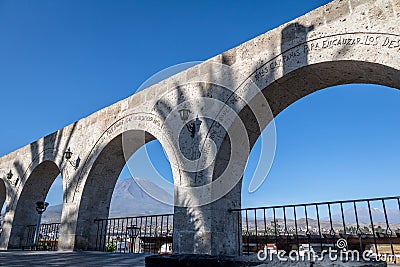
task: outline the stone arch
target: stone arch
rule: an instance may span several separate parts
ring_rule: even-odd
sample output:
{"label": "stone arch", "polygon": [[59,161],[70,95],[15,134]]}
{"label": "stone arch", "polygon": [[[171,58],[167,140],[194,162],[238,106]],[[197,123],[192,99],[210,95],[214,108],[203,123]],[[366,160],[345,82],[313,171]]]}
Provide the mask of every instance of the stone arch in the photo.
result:
{"label": "stone arch", "polygon": [[[229,77],[240,80],[224,103],[235,110],[240,118],[232,122],[227,131],[232,132],[243,124],[248,136],[231,141],[228,135],[221,136],[217,141],[219,145],[212,172],[212,181],[216,180],[223,174],[229,179],[236,182],[228,193],[213,203],[211,211],[215,218],[212,222],[214,229],[211,239],[211,253],[241,254],[240,221],[230,209],[241,208],[242,175],[251,149],[264,128],[283,110],[301,98],[321,89],[336,85],[356,83],[365,83],[382,85],[394,88],[400,88],[400,54],[394,44],[400,40],[400,34],[394,25],[398,24],[398,16],[388,13],[384,22],[378,17],[366,17],[364,11],[369,8],[373,9],[386,8],[371,2],[358,6],[348,13],[342,4],[335,1],[323,8],[328,8],[335,4],[340,11],[328,19],[322,8],[316,10],[314,14],[319,14],[326,20],[323,24],[318,18],[307,15],[267,33],[221,55],[223,63],[225,57],[234,58]],[[238,155],[233,163],[228,159],[233,147],[230,147],[248,140],[249,150]],[[218,131],[217,125],[212,125],[207,133]],[[236,220],[238,224],[232,223]]]}
{"label": "stone arch", "polygon": [[15,205],[14,213],[10,235],[8,243],[8,248],[20,248],[25,243],[25,236],[24,236],[27,225],[35,225],[37,218],[37,213],[35,209],[35,205],[36,201],[45,200],[47,194],[56,177],[60,174],[60,169],[53,161],[45,160],[36,166],[30,174],[24,185],[24,186],[19,196],[18,201]]}
{"label": "stone arch", "polygon": [[[3,179],[0,179],[0,211],[2,211],[3,207],[6,203],[6,187],[4,182]],[[1,222],[0,227],[0,236],[2,231],[3,222]],[[4,217],[1,219],[4,220]]]}
{"label": "stone arch", "polygon": [[6,187],[4,182],[1,178],[0,181],[0,208],[1,210],[6,201]]}
{"label": "stone arch", "polygon": [[[0,210],[2,213],[3,206],[4,205],[6,205],[6,187],[4,182],[3,179],[0,179]],[[3,222],[4,218],[3,214],[0,215],[1,216],[3,216],[2,221],[0,224],[0,237],[3,231]]]}
{"label": "stone arch", "polygon": [[[248,133],[247,137],[250,145],[250,151],[253,146],[265,127],[271,122],[271,118],[263,118],[261,123],[255,118],[263,114],[254,114],[263,110],[262,108],[258,109],[256,105],[263,103],[259,98],[266,98],[271,108],[272,114],[275,117],[286,108],[298,100],[319,90],[338,85],[355,83],[374,84],[400,89],[400,70],[394,66],[387,65],[358,60],[328,60],[325,62],[311,64],[294,69],[277,79],[267,85],[242,108],[239,113],[240,120],[244,123]],[[214,204],[218,207],[228,204],[228,209],[241,208],[242,177],[237,177],[239,181],[230,192]],[[221,143],[216,159],[216,165],[220,167],[213,170],[213,177],[217,178],[224,172],[227,165],[226,157],[231,149],[231,142],[227,135]],[[240,226],[230,223],[230,229],[231,235],[223,238],[230,240],[238,240],[235,246],[240,254],[241,240],[238,231]],[[243,162],[234,163],[242,169],[242,176],[249,154],[242,156]],[[226,212],[225,217],[231,219],[226,221],[235,221],[234,213]],[[234,122],[232,128],[236,127]],[[253,109],[249,108],[253,105]]]}
{"label": "stone arch", "polygon": [[[120,174],[128,158],[136,152],[142,146],[154,140],[158,140],[154,135],[142,130],[128,130],[118,134],[105,144],[96,157],[90,169],[83,185],[80,203],[77,212],[77,222],[74,249],[95,250],[97,234],[98,230],[94,220],[98,218],[107,218],[109,215],[110,204],[115,185]],[[124,138],[130,139],[130,146],[128,151],[124,144]]]}
{"label": "stone arch", "polygon": [[[300,99],[320,90],[339,85],[358,83],[361,84],[374,84],[400,89],[400,70],[384,65],[362,61],[331,61],[307,66],[293,71],[287,74],[269,85],[262,90],[262,95],[254,97],[253,102],[256,103],[258,97],[265,97],[269,104],[274,117],[278,116],[282,111]],[[262,125],[258,124],[253,111],[247,106],[240,111],[239,116],[245,124],[248,131],[249,140],[252,147],[263,130],[271,120]],[[250,105],[253,104],[251,100]]]}

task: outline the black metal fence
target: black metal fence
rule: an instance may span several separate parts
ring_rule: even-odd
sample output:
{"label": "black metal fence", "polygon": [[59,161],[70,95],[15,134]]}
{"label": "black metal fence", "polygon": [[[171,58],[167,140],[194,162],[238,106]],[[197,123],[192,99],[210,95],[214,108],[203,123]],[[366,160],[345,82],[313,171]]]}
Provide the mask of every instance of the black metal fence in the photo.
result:
{"label": "black metal fence", "polygon": [[98,227],[96,243],[96,250],[101,251],[124,253],[172,253],[173,216],[173,214],[163,214],[161,215],[142,216],[119,218],[99,219],[94,221],[96,222]]}
{"label": "black metal fence", "polygon": [[237,213],[238,221],[242,216],[242,229],[238,230],[243,234],[237,237],[242,239],[243,245],[243,253],[248,255],[264,249],[289,251],[294,250],[313,250],[317,252],[329,248],[337,248],[337,242],[340,238],[345,240],[346,249],[362,251],[369,250],[377,254],[400,255],[400,196],[392,197],[329,202],[250,208],[231,210]]}
{"label": "black metal fence", "polygon": [[21,248],[25,249],[36,250],[43,250],[56,251],[58,247],[58,243],[60,223],[51,223],[47,224],[41,224],[39,230],[38,241],[35,245],[34,234],[35,236],[36,225],[27,225],[27,235],[25,241],[25,245]]}
{"label": "black metal fence", "polygon": [[[230,210],[237,213],[237,219],[242,221],[239,225],[238,237],[243,244],[241,253],[249,255],[264,249],[289,251],[294,250],[311,250],[317,253],[327,248],[338,249],[338,240],[345,240],[345,249],[362,251],[369,250],[378,255],[395,255],[392,261],[398,262],[400,258],[400,196],[394,197],[342,201],[250,208]],[[97,227],[96,250],[123,253],[172,253],[173,233],[173,214],[101,219],[95,220]],[[24,248],[39,250],[57,250],[60,223],[40,224],[38,244],[34,244],[35,225],[28,225],[26,242]]]}

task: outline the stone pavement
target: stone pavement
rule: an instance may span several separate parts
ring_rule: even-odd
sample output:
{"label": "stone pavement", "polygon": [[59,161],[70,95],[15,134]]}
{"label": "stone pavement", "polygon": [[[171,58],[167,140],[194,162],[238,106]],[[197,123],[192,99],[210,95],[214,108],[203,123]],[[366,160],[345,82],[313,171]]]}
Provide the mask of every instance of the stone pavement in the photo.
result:
{"label": "stone pavement", "polygon": [[[30,251],[11,250],[7,251],[0,251],[0,266],[14,267],[21,266],[95,266],[99,267],[108,266],[120,266],[143,267],[145,266],[145,257],[149,256],[149,254],[114,253],[81,251],[79,252],[58,252],[36,251]],[[279,266],[304,267],[315,266],[328,267],[335,266],[339,267],[370,266],[387,266],[383,263],[379,264],[347,262],[332,262],[327,259],[322,261],[313,263],[307,262],[280,262],[275,260],[266,263],[258,262],[260,265],[256,264],[256,266],[265,266],[270,267]],[[166,261],[152,266],[216,266],[254,266],[254,258],[250,257],[238,257],[236,258],[248,259],[240,264],[230,263],[232,264],[200,264],[183,264],[183,262],[180,264],[168,265]],[[398,266],[398,264],[396,265],[387,265],[391,267]],[[242,264],[246,262],[249,264]]]}
{"label": "stone pavement", "polygon": [[141,267],[145,266],[145,258],[148,254],[132,254],[96,252],[57,252],[35,251],[0,251],[0,266],[7,266],[11,267],[18,266],[96,266],[100,267],[105,266],[122,266]]}

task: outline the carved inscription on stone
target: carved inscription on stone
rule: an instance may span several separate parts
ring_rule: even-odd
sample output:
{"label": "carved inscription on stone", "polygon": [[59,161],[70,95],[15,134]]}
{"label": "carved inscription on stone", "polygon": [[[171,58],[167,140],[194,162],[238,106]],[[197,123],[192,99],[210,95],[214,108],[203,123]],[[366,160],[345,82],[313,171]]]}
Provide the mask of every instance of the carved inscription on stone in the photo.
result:
{"label": "carved inscription on stone", "polygon": [[300,44],[288,50],[268,61],[254,73],[254,78],[256,82],[263,80],[268,81],[274,78],[273,74],[275,69],[286,66],[284,65],[290,61],[292,63],[307,63],[307,58],[308,54],[329,49],[337,49],[349,47],[359,47],[363,46],[378,47],[384,49],[389,49],[396,52],[400,51],[400,36],[377,33],[356,33],[354,34],[344,34],[326,37],[306,42],[307,43]]}

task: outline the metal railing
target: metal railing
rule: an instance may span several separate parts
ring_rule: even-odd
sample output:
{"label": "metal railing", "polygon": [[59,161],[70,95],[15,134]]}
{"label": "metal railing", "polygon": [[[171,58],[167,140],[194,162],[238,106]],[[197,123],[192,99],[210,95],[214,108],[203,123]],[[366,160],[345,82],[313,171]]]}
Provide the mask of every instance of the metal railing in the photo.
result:
{"label": "metal railing", "polygon": [[[160,215],[155,215],[131,217],[100,219],[95,220],[97,227],[96,250],[101,251],[124,253],[172,253],[173,216],[173,214],[164,214]],[[132,229],[137,231],[133,233]]]}
{"label": "metal railing", "polygon": [[[288,251],[292,250],[311,249],[317,253],[328,248],[337,249],[337,242],[340,238],[345,240],[347,250],[357,250],[361,252],[369,250],[376,254],[400,255],[400,196],[392,197],[328,202],[249,208],[230,210],[236,212],[239,222],[238,237],[243,244],[242,250],[237,252],[249,255],[265,248]],[[118,218],[99,219],[95,220],[97,227],[96,250],[123,253],[172,253],[173,233],[173,214],[156,215]],[[40,224],[38,244],[34,244],[35,225],[28,225],[25,248],[39,250],[57,250],[59,234],[59,223]]]}
{"label": "metal railing", "polygon": [[21,248],[25,249],[36,250],[43,250],[56,251],[58,247],[58,243],[60,223],[51,223],[47,224],[41,224],[39,230],[38,242],[35,244],[34,238],[36,227],[36,225],[27,225],[27,237],[25,243],[25,245]]}
{"label": "metal railing", "polygon": [[346,239],[346,249],[362,252],[368,249],[376,253],[396,255],[400,255],[400,196],[392,197],[341,201],[262,207],[230,210],[237,213],[237,220],[242,219],[242,227],[241,231],[242,235],[238,236],[243,241],[243,253],[249,255],[265,248],[288,251],[295,250],[300,250],[305,247],[309,249],[311,248],[317,252],[329,247],[337,249],[337,239]]}

